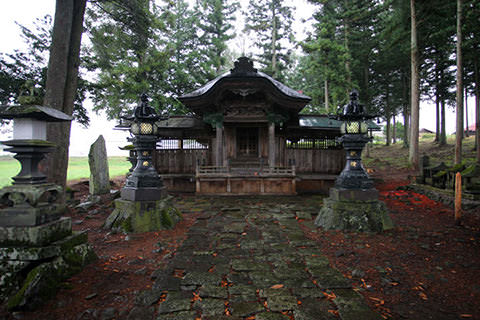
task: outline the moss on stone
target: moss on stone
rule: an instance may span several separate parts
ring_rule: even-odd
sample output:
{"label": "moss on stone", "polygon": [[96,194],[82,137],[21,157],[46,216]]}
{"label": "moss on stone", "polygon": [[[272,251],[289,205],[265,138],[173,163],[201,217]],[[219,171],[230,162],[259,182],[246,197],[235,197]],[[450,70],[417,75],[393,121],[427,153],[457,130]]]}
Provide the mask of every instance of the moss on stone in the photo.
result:
{"label": "moss on stone", "polygon": [[37,267],[30,271],[27,276],[20,290],[13,296],[8,300],[7,307],[8,310],[12,310],[19,306],[24,298],[25,291],[26,291],[28,287],[37,276],[39,272],[39,267]]}
{"label": "moss on stone", "polygon": [[170,196],[164,199],[155,201],[131,201],[119,199],[115,201],[115,209],[107,219],[105,224],[105,228],[120,229],[128,233],[138,233],[168,229],[173,227],[182,217],[181,212],[172,205]]}
{"label": "moss on stone", "polygon": [[[97,258],[96,254],[87,242],[87,236],[85,232],[79,232],[65,239],[55,242],[51,247],[56,249],[57,256],[50,262],[45,262],[41,259],[36,262],[37,265],[23,278],[19,272],[15,273],[19,278],[19,287],[9,283],[10,288],[10,292],[17,292],[8,299],[7,307],[9,310],[26,309],[33,309],[56,294],[58,288],[61,282],[82,270],[83,267]],[[31,250],[38,250],[38,248],[31,248]]]}
{"label": "moss on stone", "polygon": [[380,201],[338,201],[327,198],[315,221],[315,225],[320,226],[326,229],[347,230],[365,232],[382,232],[393,228],[393,223],[389,215],[386,207],[384,203]]}
{"label": "moss on stone", "polygon": [[126,232],[132,232],[133,230],[132,223],[132,219],[130,215],[129,217],[128,217],[122,221],[121,221],[120,225],[122,229]]}
{"label": "moss on stone", "polygon": [[53,297],[56,293],[60,279],[56,271],[52,266],[50,262],[46,264],[43,264],[31,270],[28,274],[20,290],[14,296],[10,298],[7,304],[7,310],[13,310],[23,308],[33,309],[39,305],[42,302]]}
{"label": "moss on stone", "polygon": [[75,274],[82,270],[83,267],[97,259],[96,255],[92,249],[89,244],[85,243],[74,247],[67,252],[62,256],[65,261],[68,265],[68,267],[65,271],[65,278],[67,278],[74,274]]}
{"label": "moss on stone", "polygon": [[173,220],[170,214],[168,209],[163,209],[161,213],[161,223],[163,227],[168,228],[170,228],[174,225]]}

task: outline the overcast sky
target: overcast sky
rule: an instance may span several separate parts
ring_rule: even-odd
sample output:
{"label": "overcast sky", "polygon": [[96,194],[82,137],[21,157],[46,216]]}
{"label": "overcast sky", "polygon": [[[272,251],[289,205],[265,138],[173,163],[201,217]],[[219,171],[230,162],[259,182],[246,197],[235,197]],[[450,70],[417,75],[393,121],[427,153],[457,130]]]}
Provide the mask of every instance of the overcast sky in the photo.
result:
{"label": "overcast sky", "polygon": [[[13,52],[14,49],[19,49],[26,48],[20,35],[20,30],[14,21],[31,28],[36,18],[40,18],[47,14],[54,16],[55,6],[55,0],[3,0],[2,7],[0,11],[0,30],[2,30],[2,38],[0,42],[0,52]],[[115,123],[106,121],[103,115],[96,115],[90,111],[91,125],[88,130],[83,129],[77,124],[73,124],[70,153],[73,157],[88,154],[90,144],[94,142],[99,134],[103,134],[106,140],[109,155],[124,155],[125,151],[120,151],[118,147],[126,144],[126,134],[112,130]],[[304,0],[288,0],[289,4],[295,6],[297,10],[295,14],[296,19],[294,30],[299,34],[297,38],[304,38],[304,29],[308,29],[308,24],[302,23],[302,19],[308,19],[315,8]],[[427,128],[431,130],[435,130],[435,112],[433,106],[422,102],[420,124],[421,128]],[[447,132],[454,132],[454,113],[448,111],[447,120]],[[472,110],[469,119],[470,124],[473,118],[473,99],[469,102]],[[242,41],[237,40],[233,45],[239,47]],[[242,5],[245,6],[248,1],[242,0]]]}

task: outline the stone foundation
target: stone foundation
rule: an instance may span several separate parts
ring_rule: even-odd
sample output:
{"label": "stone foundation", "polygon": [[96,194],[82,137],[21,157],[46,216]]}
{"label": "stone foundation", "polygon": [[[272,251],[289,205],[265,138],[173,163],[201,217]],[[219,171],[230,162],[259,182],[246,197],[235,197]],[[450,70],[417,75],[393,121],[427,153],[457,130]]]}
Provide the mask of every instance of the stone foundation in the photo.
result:
{"label": "stone foundation", "polygon": [[91,247],[87,242],[87,232],[72,232],[70,218],[61,218],[61,219],[42,225],[30,227],[0,227],[0,300],[8,300],[7,306],[9,310],[25,309],[30,310],[34,309],[48,299],[54,296],[61,282],[78,272],[87,264],[97,258]]}
{"label": "stone foundation", "polygon": [[182,219],[182,215],[171,203],[171,197],[167,197],[160,200],[152,201],[133,201],[121,199],[114,200],[115,209],[107,219],[103,228],[111,229],[128,233],[138,233],[163,230],[172,228],[176,223]]}
{"label": "stone foundation", "polygon": [[393,228],[393,223],[388,214],[387,209],[384,203],[378,200],[378,193],[377,189],[357,190],[330,188],[330,198],[324,199],[324,204],[315,221],[315,225],[327,229],[367,232],[381,232]]}

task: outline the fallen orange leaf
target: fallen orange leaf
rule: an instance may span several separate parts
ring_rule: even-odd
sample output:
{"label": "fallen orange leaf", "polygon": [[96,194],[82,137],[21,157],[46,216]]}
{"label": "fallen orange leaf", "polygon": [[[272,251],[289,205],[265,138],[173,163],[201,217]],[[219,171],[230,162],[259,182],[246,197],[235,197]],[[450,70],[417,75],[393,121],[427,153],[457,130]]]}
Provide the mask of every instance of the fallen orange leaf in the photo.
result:
{"label": "fallen orange leaf", "polygon": [[324,292],[323,293],[328,300],[332,300],[336,299],[336,295],[333,292],[329,294],[330,293]]}
{"label": "fallen orange leaf", "polygon": [[193,296],[192,301],[202,301],[202,298],[198,295],[200,294],[194,293],[196,292],[192,292]]}
{"label": "fallen orange leaf", "polygon": [[336,310],[328,310],[328,312],[336,316],[338,316],[339,312]]}
{"label": "fallen orange leaf", "polygon": [[277,284],[275,285],[274,285],[270,288],[273,289],[279,289],[284,287],[284,285],[282,284]]}

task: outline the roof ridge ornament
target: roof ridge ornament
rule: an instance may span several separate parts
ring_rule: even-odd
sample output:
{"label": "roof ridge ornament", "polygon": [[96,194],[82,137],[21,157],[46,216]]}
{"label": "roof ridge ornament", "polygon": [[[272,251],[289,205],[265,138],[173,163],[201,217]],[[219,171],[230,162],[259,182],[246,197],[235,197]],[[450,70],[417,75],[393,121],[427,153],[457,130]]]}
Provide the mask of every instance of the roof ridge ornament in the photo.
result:
{"label": "roof ridge ornament", "polygon": [[232,75],[243,74],[253,73],[257,73],[257,69],[255,69],[253,65],[253,61],[249,58],[244,56],[239,58],[238,59],[238,60],[234,62],[234,68],[230,70]]}

